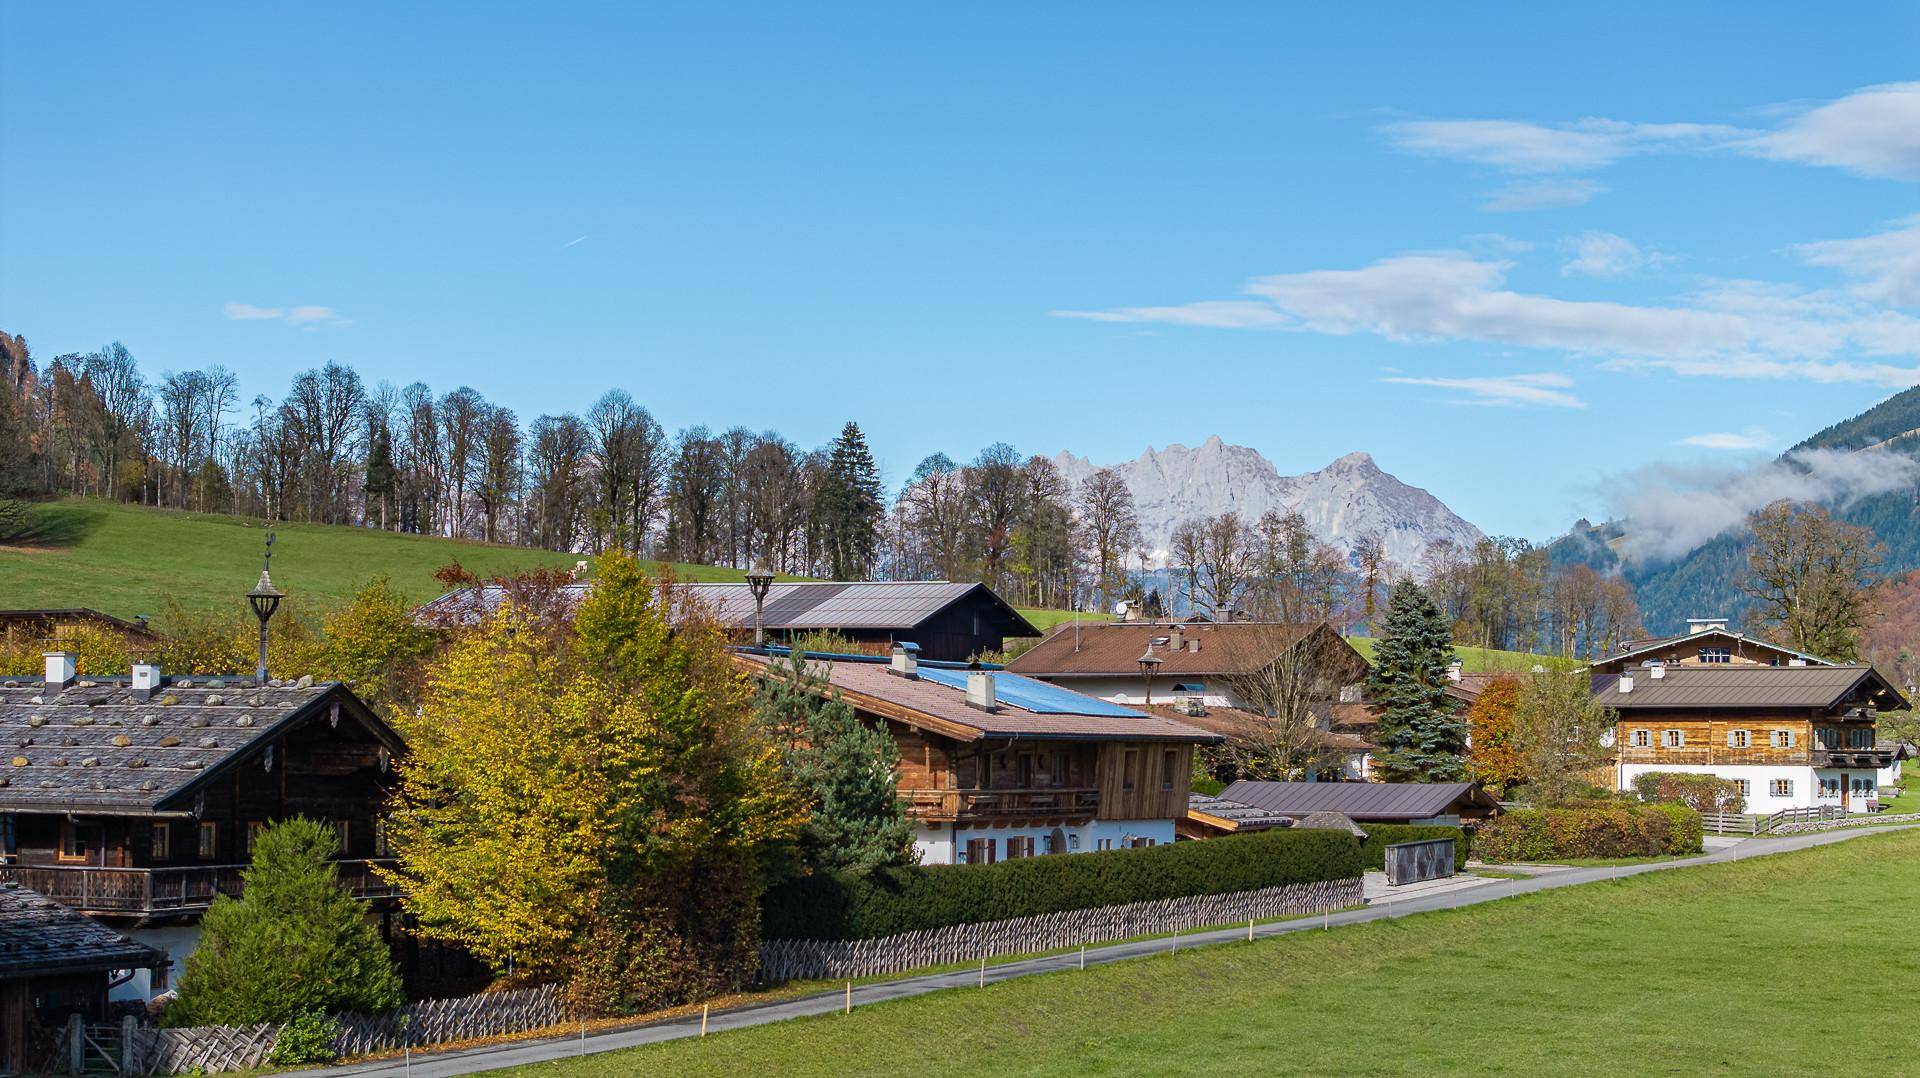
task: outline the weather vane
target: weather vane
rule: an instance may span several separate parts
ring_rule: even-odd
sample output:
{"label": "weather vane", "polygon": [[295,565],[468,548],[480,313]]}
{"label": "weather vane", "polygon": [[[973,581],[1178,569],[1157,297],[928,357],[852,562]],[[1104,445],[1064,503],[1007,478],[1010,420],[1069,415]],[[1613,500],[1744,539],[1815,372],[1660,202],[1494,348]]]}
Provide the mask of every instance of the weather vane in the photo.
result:
{"label": "weather vane", "polygon": [[263,576],[268,573],[270,566],[270,561],[272,554],[272,549],[275,539],[275,533],[270,527],[266,534],[265,549],[263,557]]}

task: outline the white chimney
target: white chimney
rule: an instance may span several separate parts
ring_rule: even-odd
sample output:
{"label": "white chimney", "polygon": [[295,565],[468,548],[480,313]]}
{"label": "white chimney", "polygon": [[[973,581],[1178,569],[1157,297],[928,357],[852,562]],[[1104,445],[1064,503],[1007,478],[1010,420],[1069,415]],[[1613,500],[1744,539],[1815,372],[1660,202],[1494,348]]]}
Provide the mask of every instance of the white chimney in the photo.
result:
{"label": "white chimney", "polygon": [[965,702],[968,706],[991,712],[997,710],[997,698],[995,674],[991,671],[978,670],[968,672]]}
{"label": "white chimney", "polygon": [[1795,667],[1803,667],[1808,665],[1807,660],[1803,658],[1789,658],[1787,665]]}
{"label": "white chimney", "polygon": [[1657,680],[1664,679],[1666,672],[1666,667],[1665,663],[1656,661],[1649,664],[1648,671],[1648,675],[1650,679]]}
{"label": "white chimney", "polygon": [[907,679],[917,679],[917,654],[920,649],[917,645],[909,642],[898,642],[893,646],[888,672]]}
{"label": "white chimney", "polygon": [[1462,662],[1457,659],[1448,664],[1446,668],[1446,676],[1449,681],[1457,683],[1461,680],[1463,669]]}
{"label": "white chimney", "polygon": [[1706,618],[1691,618],[1687,619],[1690,635],[1708,631],[1725,631],[1728,626],[1728,619],[1724,617],[1708,617]]}
{"label": "white chimney", "polygon": [[1634,687],[1634,679],[1632,674],[1629,672],[1621,674],[1618,680],[1618,693],[1625,694],[1632,692]]}
{"label": "white chimney", "polygon": [[131,665],[131,687],[135,698],[141,700],[151,699],[160,689],[162,680],[162,671],[159,664],[151,661],[139,661]]}
{"label": "white chimney", "polygon": [[61,691],[73,684],[77,677],[77,653],[68,651],[44,652],[46,689],[51,692]]}

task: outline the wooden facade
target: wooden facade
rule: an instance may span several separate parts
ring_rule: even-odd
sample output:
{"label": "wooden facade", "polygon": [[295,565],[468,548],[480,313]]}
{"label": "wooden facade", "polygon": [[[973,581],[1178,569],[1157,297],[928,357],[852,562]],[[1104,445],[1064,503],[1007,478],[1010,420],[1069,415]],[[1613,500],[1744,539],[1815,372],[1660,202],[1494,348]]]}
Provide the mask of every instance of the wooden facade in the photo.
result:
{"label": "wooden facade", "polygon": [[1786,713],[1758,710],[1737,714],[1686,712],[1625,717],[1620,722],[1620,761],[1629,764],[1794,766],[1807,767],[1825,766],[1828,750],[1873,749],[1877,723],[1871,718],[1838,721],[1810,719],[1804,712]]}

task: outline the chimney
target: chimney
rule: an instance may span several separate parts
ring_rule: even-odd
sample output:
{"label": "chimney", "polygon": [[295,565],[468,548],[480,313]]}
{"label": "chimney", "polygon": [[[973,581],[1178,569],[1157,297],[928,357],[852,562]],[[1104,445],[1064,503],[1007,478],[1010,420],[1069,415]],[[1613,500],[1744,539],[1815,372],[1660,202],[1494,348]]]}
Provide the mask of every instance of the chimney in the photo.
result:
{"label": "chimney", "polygon": [[162,681],[162,671],[159,664],[151,661],[138,661],[131,665],[131,684],[132,694],[135,699],[143,701],[150,700],[160,689]]}
{"label": "chimney", "polygon": [[1184,637],[1183,630],[1179,625],[1175,625],[1171,630],[1169,636],[1169,648],[1173,651],[1180,651],[1184,645]]}
{"label": "chimney", "polygon": [[1728,619],[1724,617],[1708,617],[1704,618],[1690,618],[1686,620],[1689,627],[1688,635],[1714,630],[1723,631],[1727,630],[1728,624]]}
{"label": "chimney", "polygon": [[1807,660],[1803,658],[1794,657],[1789,659],[1787,665],[1794,667],[1803,667],[1808,665]]}
{"label": "chimney", "polygon": [[45,666],[45,686],[48,693],[57,693],[71,686],[77,678],[77,653],[69,651],[44,652]]}
{"label": "chimney", "polygon": [[1446,668],[1446,676],[1449,681],[1457,683],[1461,680],[1463,668],[1461,660],[1455,659],[1448,664]]}
{"label": "chimney", "polygon": [[1190,639],[1186,642],[1187,650],[1191,653],[1198,653],[1201,649],[1201,640],[1197,638]]}
{"label": "chimney", "polygon": [[1623,672],[1618,679],[1618,692],[1622,694],[1632,693],[1634,686],[1634,678],[1632,672]]}
{"label": "chimney", "polygon": [[917,656],[920,649],[917,644],[902,641],[895,643],[891,653],[891,658],[888,670],[890,674],[909,679],[918,679],[917,666]]}
{"label": "chimney", "polygon": [[1664,679],[1666,672],[1666,666],[1665,662],[1655,661],[1648,664],[1648,674],[1649,678],[1655,680]]}
{"label": "chimney", "polygon": [[997,698],[995,674],[991,671],[978,670],[968,672],[965,705],[981,710],[991,712],[997,711]]}

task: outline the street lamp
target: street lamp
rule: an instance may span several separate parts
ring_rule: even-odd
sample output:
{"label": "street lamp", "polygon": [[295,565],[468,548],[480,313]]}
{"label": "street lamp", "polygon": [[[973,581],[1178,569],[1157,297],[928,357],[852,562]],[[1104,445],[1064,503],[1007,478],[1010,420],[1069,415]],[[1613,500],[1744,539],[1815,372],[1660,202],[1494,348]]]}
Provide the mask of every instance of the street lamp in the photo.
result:
{"label": "street lamp", "polygon": [[1153,676],[1158,667],[1163,661],[1154,651],[1150,640],[1146,651],[1137,660],[1138,667],[1146,680],[1146,692],[1144,700],[1146,705],[1151,706],[1151,692]]}
{"label": "street lamp", "polygon": [[268,680],[268,622],[276,611],[285,594],[274,586],[270,578],[269,566],[275,534],[268,532],[262,572],[258,582],[246,596],[249,604],[259,622],[258,656],[256,674],[257,684],[264,687]]}
{"label": "street lamp", "polygon": [[754,619],[754,637],[756,646],[764,646],[764,630],[763,607],[765,598],[768,594],[773,580],[773,573],[762,564],[757,564],[746,573],[746,581],[755,602]]}

